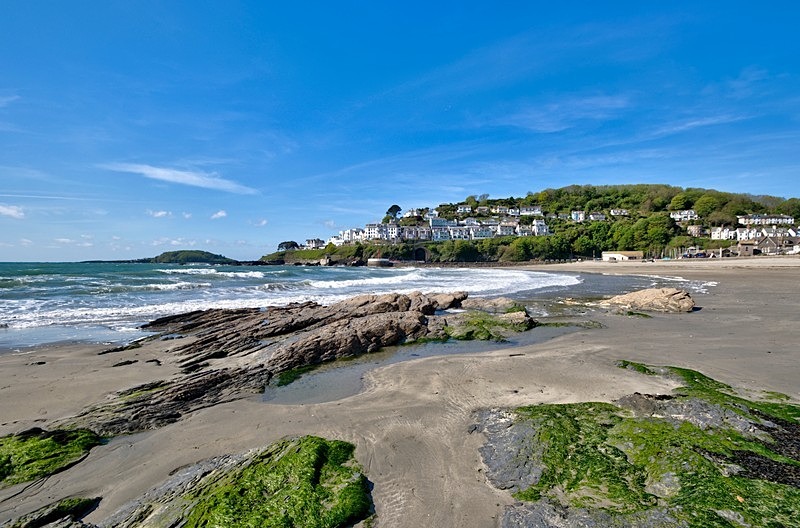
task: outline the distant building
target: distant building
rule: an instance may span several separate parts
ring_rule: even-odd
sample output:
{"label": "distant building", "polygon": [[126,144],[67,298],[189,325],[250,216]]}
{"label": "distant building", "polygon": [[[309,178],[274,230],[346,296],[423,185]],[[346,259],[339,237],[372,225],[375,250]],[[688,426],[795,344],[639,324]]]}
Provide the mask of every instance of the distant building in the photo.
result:
{"label": "distant building", "polygon": [[469,205],[463,204],[461,204],[457,206],[457,213],[460,214],[468,214],[472,212],[472,207]]}
{"label": "distant building", "polygon": [[533,222],[531,226],[533,233],[533,235],[538,236],[545,236],[550,234],[549,228],[543,219],[538,219]]}
{"label": "distant building", "polygon": [[543,216],[542,206],[536,205],[534,206],[526,206],[520,207],[519,212],[520,216]]}
{"label": "distant building", "polygon": [[638,260],[642,260],[644,255],[642,251],[603,251],[602,254],[602,261],[619,261]]}
{"label": "distant building", "polygon": [[630,216],[628,210],[626,209],[611,209],[609,212],[611,216],[617,217],[618,216]]}
{"label": "distant building", "polygon": [[305,244],[306,248],[313,249],[320,249],[325,247],[326,246],[326,242],[318,238],[313,238],[315,239],[307,239]]}
{"label": "distant building", "polygon": [[687,227],[687,232],[690,236],[697,237],[701,237],[707,234],[707,230],[703,226],[699,225],[691,225]]}
{"label": "distant building", "polygon": [[795,225],[795,219],[791,216],[779,214],[780,215],[770,215],[752,214],[750,215],[742,215],[737,217],[739,224],[744,225]]}
{"label": "distant building", "polygon": [[699,217],[696,212],[696,211],[692,209],[687,209],[689,210],[675,211],[670,212],[670,217],[677,222],[682,222],[691,221],[699,219]]}
{"label": "distant building", "polygon": [[600,212],[593,212],[588,215],[589,220],[594,221],[605,221],[606,219],[606,215]]}
{"label": "distant building", "polygon": [[570,216],[571,220],[575,222],[582,222],[586,219],[586,215],[585,211],[579,210],[575,210],[571,211]]}

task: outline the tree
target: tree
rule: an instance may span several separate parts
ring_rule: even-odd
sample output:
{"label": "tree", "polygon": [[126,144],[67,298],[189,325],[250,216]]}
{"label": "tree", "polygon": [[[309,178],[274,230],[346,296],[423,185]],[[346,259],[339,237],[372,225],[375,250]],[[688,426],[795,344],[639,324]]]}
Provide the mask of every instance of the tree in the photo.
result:
{"label": "tree", "polygon": [[400,206],[394,204],[387,210],[386,214],[390,216],[394,219],[396,219],[398,213],[402,210]]}
{"label": "tree", "polygon": [[300,247],[298,243],[294,241],[282,241],[278,246],[278,251],[284,251],[295,250],[299,248]]}
{"label": "tree", "polygon": [[712,194],[706,193],[697,200],[694,204],[694,209],[700,217],[706,217],[716,210],[722,205],[717,197]]}

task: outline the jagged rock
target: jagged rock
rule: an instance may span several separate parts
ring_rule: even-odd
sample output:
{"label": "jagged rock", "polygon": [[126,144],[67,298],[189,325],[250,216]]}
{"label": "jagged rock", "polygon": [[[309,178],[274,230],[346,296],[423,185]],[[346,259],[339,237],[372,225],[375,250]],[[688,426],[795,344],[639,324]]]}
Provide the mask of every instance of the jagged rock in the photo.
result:
{"label": "jagged rock", "polygon": [[601,302],[601,304],[619,306],[629,309],[634,309],[667,312],[689,312],[694,309],[695,304],[689,293],[684,290],[673,288],[653,288],[641,290],[626,294],[616,296]]}
{"label": "jagged rock", "polygon": [[[143,327],[159,333],[127,347],[112,349],[115,353],[133,347],[161,347],[164,355],[155,360],[178,368],[181,374],[172,379],[153,382],[118,392],[107,402],[86,409],[77,416],[60,422],[63,426],[88,427],[104,435],[116,435],[155,428],[178,420],[187,413],[200,408],[243,397],[262,391],[274,375],[292,369],[376,351],[380,348],[421,339],[446,339],[449,335],[445,330],[450,324],[456,324],[461,316],[440,313],[448,308],[459,307],[467,297],[467,292],[428,294],[414,292],[407,294],[361,295],[327,306],[312,302],[296,303],[281,307],[238,309],[213,309],[160,318]],[[522,330],[534,326],[524,312],[498,316],[501,327]]]}

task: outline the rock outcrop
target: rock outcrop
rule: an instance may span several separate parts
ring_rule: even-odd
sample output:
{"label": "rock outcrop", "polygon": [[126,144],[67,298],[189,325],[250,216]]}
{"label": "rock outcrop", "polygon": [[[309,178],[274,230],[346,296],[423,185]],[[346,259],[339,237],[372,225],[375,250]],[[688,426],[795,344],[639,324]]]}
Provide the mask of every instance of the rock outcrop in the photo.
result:
{"label": "rock outcrop", "polygon": [[[84,410],[80,415],[64,421],[61,425],[68,427],[88,427],[104,435],[116,435],[155,428],[178,420],[185,414],[197,409],[261,392],[276,374],[301,367],[377,351],[383,347],[425,339],[444,339],[461,334],[453,329],[476,323],[463,315],[445,312],[451,308],[458,308],[467,297],[465,292],[431,294],[413,293],[405,294],[361,295],[327,306],[308,302],[264,309],[216,309],[192,312],[158,319],[143,327],[157,334],[127,347],[120,347],[103,352],[114,353],[134,347],[157,351],[158,357],[149,361],[179,369],[178,375],[118,392],[108,401]],[[500,315],[493,321],[481,323],[497,328],[496,332],[528,330],[536,324],[524,311]]]}
{"label": "rock outcrop", "polygon": [[673,288],[651,288],[637,291],[622,295],[616,296],[601,302],[602,305],[618,306],[623,308],[649,311],[670,312],[674,313],[683,312],[689,312],[693,310],[695,306],[694,301],[688,292],[684,290]]}

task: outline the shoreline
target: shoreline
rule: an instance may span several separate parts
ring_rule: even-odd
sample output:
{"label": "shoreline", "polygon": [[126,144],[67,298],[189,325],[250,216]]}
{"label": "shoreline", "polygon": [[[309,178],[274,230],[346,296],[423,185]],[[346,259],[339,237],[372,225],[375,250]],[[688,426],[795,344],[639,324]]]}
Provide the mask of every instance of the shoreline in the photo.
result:
{"label": "shoreline", "polygon": [[[605,328],[579,330],[546,342],[465,355],[460,354],[413,359],[368,372],[361,393],[328,403],[291,405],[265,404],[257,397],[225,403],[191,413],[178,422],[155,430],[117,438],[93,450],[85,461],[11,500],[18,487],[0,490],[0,523],[51,500],[67,496],[103,496],[100,505],[85,521],[98,523],[127,502],[165,480],[174,469],[215,455],[247,451],[287,436],[313,434],[354,442],[357,458],[374,484],[373,496],[378,517],[376,526],[439,526],[480,527],[493,525],[504,506],[515,501],[508,493],[492,488],[486,480],[477,448],[484,442],[480,434],[468,434],[475,410],[494,407],[514,407],[541,402],[611,401],[632,392],[663,393],[672,389],[669,383],[616,368],[613,361],[622,359],[691,368],[733,386],[753,391],[774,390],[800,401],[800,354],[795,343],[800,301],[795,289],[800,275],[800,258],[756,259],[745,260],[626,262],[609,263],[590,261],[518,268],[603,274],[680,276],[716,282],[709,292],[695,297],[699,310],[685,314],[655,314],[646,320],[598,312],[593,315]],[[98,347],[80,345],[39,347],[26,353],[0,356],[0,422],[3,435],[33,425],[45,427],[116,390],[171,374],[150,362],[147,349],[97,356]],[[113,367],[127,359],[138,363]]]}

